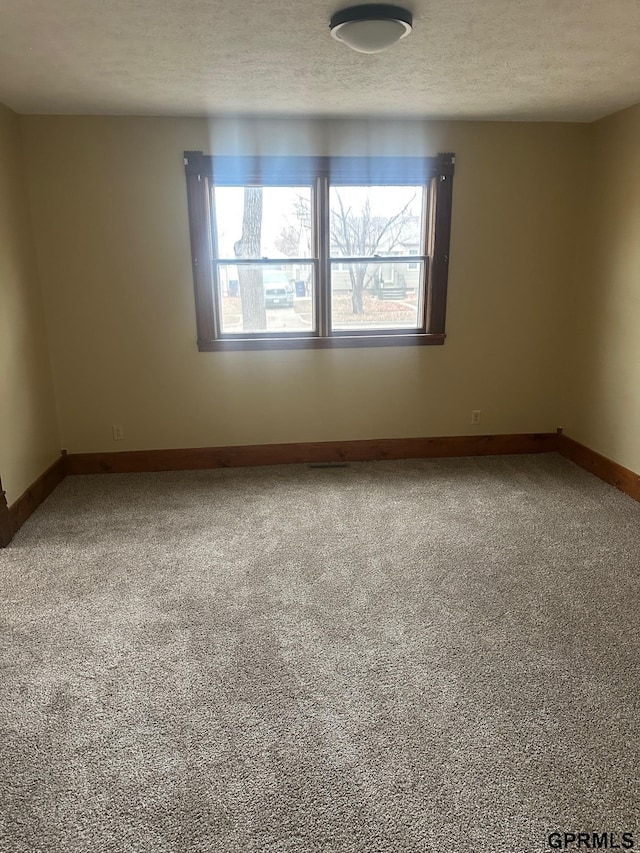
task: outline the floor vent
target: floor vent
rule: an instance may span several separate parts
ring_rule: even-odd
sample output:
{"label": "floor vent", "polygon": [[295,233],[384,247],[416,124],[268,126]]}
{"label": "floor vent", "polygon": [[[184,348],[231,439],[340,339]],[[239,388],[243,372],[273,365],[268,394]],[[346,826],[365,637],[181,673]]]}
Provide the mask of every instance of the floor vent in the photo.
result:
{"label": "floor vent", "polygon": [[322,469],[341,468],[345,468],[349,467],[349,463],[345,462],[329,462],[325,463],[311,463],[307,466],[312,469]]}

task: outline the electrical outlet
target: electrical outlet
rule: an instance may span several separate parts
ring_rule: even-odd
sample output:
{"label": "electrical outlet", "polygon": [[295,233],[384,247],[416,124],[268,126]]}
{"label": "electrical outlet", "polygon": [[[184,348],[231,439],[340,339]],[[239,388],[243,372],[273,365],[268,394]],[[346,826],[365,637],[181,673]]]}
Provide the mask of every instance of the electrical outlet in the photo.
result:
{"label": "electrical outlet", "polygon": [[472,410],[471,417],[471,423],[472,425],[476,425],[480,424],[481,420],[481,410]]}
{"label": "electrical outlet", "polygon": [[113,440],[124,440],[124,434],[122,426],[118,425],[112,425]]}

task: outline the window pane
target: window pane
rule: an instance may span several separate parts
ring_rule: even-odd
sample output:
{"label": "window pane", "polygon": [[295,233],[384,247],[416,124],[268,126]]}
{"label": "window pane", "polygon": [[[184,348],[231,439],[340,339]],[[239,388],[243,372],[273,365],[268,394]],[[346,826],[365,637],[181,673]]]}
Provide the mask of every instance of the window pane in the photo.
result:
{"label": "window pane", "polygon": [[407,255],[413,253],[422,254],[423,216],[423,186],[341,186],[330,188],[330,249],[332,257],[366,257],[374,255]]}
{"label": "window pane", "polygon": [[217,264],[222,333],[291,332],[314,332],[313,302],[313,266],[309,264],[286,264],[276,267],[272,265],[253,265]]}
{"label": "window pane", "polygon": [[217,247],[217,256],[221,258],[257,258],[312,257],[312,226],[311,222],[312,196],[311,186],[303,187],[215,187],[213,193]]}
{"label": "window pane", "polygon": [[424,267],[423,260],[410,263],[349,263],[331,264],[331,296],[332,328],[338,330],[373,329],[415,329],[422,325],[422,286]]}

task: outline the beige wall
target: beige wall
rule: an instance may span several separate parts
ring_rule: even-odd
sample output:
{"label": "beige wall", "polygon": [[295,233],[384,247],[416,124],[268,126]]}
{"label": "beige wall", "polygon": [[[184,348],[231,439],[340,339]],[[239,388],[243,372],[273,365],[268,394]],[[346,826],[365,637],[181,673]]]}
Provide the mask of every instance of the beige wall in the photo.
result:
{"label": "beige wall", "polygon": [[595,450],[640,473],[640,105],[600,121],[590,127],[591,138],[590,167],[586,180],[589,190],[588,208],[590,212],[571,300],[573,306],[572,319],[567,328],[566,359],[566,394],[564,398],[563,424],[567,434]]}
{"label": "beige wall", "polygon": [[0,105],[0,476],[9,504],[14,502],[60,454],[60,444],[54,400],[42,301],[37,279],[31,224],[27,201],[26,177],[23,165],[18,115]]}
{"label": "beige wall", "polygon": [[[559,360],[564,350],[563,310],[584,208],[582,194],[588,126],[563,124],[331,122],[265,120],[252,122],[104,117],[26,117],[21,117],[29,168],[31,200],[50,331],[52,357],[63,444],[69,452],[456,434],[549,431],[558,427]],[[220,153],[239,151],[399,154],[432,154],[445,150],[457,153],[446,344],[442,347],[310,351],[201,353],[197,351],[182,152],[188,148]],[[112,441],[111,425],[123,425],[125,441]],[[470,427],[470,410],[482,409],[482,425]]]}

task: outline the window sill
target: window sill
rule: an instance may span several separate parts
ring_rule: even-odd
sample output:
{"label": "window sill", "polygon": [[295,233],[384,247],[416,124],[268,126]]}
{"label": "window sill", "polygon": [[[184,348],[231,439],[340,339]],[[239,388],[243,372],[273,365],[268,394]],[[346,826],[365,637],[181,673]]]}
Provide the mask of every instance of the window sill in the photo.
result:
{"label": "window sill", "polygon": [[444,345],[445,334],[430,334],[412,333],[404,335],[365,335],[353,336],[343,335],[331,337],[269,338],[239,338],[198,341],[198,348],[200,352],[258,350],[315,349],[358,348]]}

